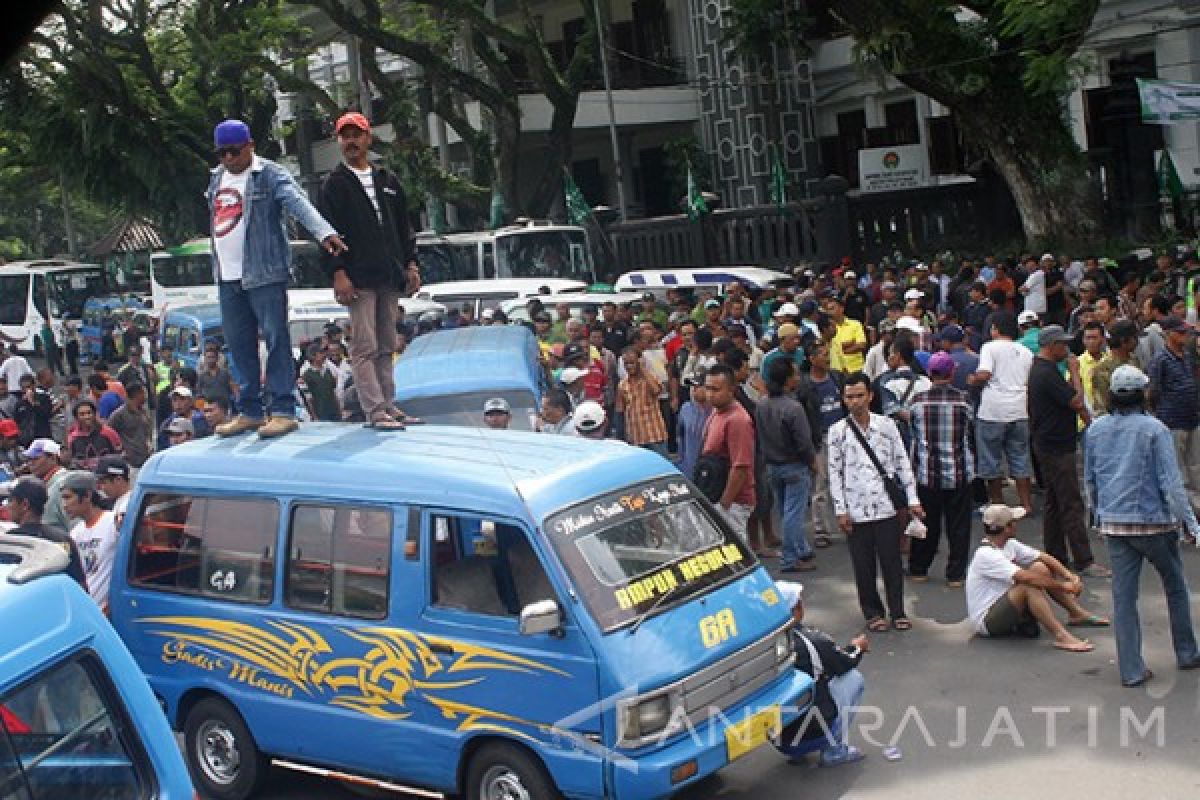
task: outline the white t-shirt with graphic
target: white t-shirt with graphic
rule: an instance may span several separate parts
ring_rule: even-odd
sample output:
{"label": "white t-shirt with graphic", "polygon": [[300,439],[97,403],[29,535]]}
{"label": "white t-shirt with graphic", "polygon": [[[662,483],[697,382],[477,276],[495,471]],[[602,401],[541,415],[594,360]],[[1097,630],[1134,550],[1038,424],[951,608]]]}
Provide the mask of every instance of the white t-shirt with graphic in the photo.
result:
{"label": "white t-shirt with graphic", "polygon": [[381,212],[373,179],[372,171],[369,167],[363,171],[356,168],[350,167],[351,171],[356,175],[371,202],[377,216],[381,221]]}
{"label": "white t-shirt with graphic", "polygon": [[79,549],[86,575],[89,592],[94,601],[103,609],[107,609],[110,584],[117,543],[117,533],[113,512],[106,511],[101,513],[94,526],[88,527],[85,520],[79,520],[69,533]]}
{"label": "white t-shirt with graphic", "polygon": [[246,231],[245,210],[245,201],[248,182],[253,169],[253,164],[237,175],[225,169],[213,200],[212,231],[221,281],[240,281],[243,273],[243,262]]}
{"label": "white t-shirt with graphic", "polygon": [[1009,539],[1001,549],[985,543],[977,549],[970,563],[965,587],[968,615],[976,632],[980,635],[987,635],[985,620],[990,609],[1014,584],[1013,576],[1020,569],[1030,567],[1039,557],[1041,552],[1014,539]]}

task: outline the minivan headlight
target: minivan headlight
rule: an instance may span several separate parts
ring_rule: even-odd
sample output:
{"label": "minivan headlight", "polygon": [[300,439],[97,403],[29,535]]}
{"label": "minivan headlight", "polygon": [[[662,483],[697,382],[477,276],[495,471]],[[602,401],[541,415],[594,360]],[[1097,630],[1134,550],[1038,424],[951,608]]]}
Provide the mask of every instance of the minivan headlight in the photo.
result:
{"label": "minivan headlight", "polygon": [[777,635],[774,643],[774,647],[776,663],[781,663],[790,658],[793,652],[791,638],[789,632],[785,630]]}
{"label": "minivan headlight", "polygon": [[652,696],[648,698],[631,702],[622,708],[623,718],[622,731],[624,741],[632,743],[660,733],[666,729],[671,720],[675,706],[673,693],[668,692]]}

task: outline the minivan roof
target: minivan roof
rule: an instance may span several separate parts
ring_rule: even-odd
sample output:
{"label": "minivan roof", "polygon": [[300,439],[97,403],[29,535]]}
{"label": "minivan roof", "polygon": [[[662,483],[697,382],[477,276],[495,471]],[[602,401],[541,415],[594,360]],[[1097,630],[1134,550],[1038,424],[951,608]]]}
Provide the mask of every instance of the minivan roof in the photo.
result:
{"label": "minivan roof", "polygon": [[252,436],[226,438],[208,437],[156,453],[139,472],[138,485],[149,491],[164,490],[268,496],[291,496],[370,503],[401,503],[520,516],[527,511],[538,521],[568,505],[631,484],[676,472],[665,459],[647,450],[614,441],[597,441],[557,435],[448,426],[411,426],[405,431],[381,431],[343,423],[308,423],[287,436],[265,440]]}
{"label": "minivan roof", "polygon": [[395,366],[396,385],[407,395],[423,397],[471,392],[482,390],[523,389],[536,382],[537,353],[534,335],[523,326],[467,326],[424,334],[413,339]]}

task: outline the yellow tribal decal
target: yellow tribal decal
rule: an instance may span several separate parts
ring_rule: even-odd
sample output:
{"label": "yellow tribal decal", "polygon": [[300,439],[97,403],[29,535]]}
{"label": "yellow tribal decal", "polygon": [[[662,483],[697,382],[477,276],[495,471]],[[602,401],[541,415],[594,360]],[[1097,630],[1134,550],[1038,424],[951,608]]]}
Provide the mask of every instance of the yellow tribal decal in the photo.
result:
{"label": "yellow tribal decal", "polygon": [[[529,734],[508,726],[515,724],[536,729],[546,729],[536,723],[450,700],[438,694],[484,682],[488,672],[503,671],[570,677],[568,673],[498,650],[401,629],[377,627],[333,629],[338,634],[361,644],[346,648],[344,644],[337,652],[355,654],[330,657],[335,651],[324,636],[307,626],[275,620],[262,627],[228,620],[176,616],[143,618],[138,621],[153,626],[147,631],[167,638],[161,655],[165,663],[182,663],[222,674],[233,680],[288,699],[299,693],[383,720],[401,720],[411,715],[410,693],[439,709],[445,718],[458,721],[458,730],[504,730],[529,740]],[[434,648],[454,659],[444,665]]]}

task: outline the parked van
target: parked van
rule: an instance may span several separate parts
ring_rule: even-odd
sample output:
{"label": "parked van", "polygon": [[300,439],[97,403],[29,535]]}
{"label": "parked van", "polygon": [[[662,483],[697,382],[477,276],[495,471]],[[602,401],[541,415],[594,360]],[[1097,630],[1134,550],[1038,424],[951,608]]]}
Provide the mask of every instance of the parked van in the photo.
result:
{"label": "parked van", "polygon": [[160,323],[160,347],[171,347],[177,360],[184,366],[198,369],[206,343],[217,342],[226,356],[232,372],[233,366],[227,350],[219,303],[197,305],[183,306],[167,309]]}
{"label": "parked van", "polygon": [[534,430],[542,396],[546,388],[546,375],[540,361],[540,350],[536,339],[527,328],[518,326],[470,326],[425,334],[415,338],[395,364],[396,404],[408,414],[432,423],[468,426],[483,426],[483,408],[488,398],[503,397],[511,407],[511,428],[518,430]]}
{"label": "parked van", "polygon": [[87,299],[84,304],[80,332],[83,343],[80,354],[82,363],[94,362],[99,360],[120,358],[123,354],[114,351],[105,354],[105,339],[114,327],[123,330],[124,324],[138,312],[145,310],[143,302],[138,298],[131,295],[107,295]]}
{"label": "parked van", "polygon": [[614,286],[617,291],[628,292],[654,291],[658,294],[664,294],[669,289],[722,289],[730,283],[739,282],[749,289],[764,289],[792,283],[794,279],[789,274],[763,268],[716,266],[717,267],[637,270],[625,273],[618,278]]}
{"label": "parked van", "polygon": [[584,281],[553,278],[510,278],[506,279],[455,281],[423,286],[416,294],[417,298],[435,301],[444,305],[447,309],[468,307],[476,320],[484,309],[495,309],[505,300],[524,299],[545,294],[554,294],[586,291],[587,285]]}
{"label": "parked van", "polygon": [[507,431],[424,426],[396,434],[336,423],[314,423],[278,440],[206,438],[153,455],[139,475],[116,555],[110,603],[113,621],[184,737],[184,751],[200,792],[229,800],[250,797],[271,761],[280,766],[478,798],[655,798],[669,795],[754,750],[811,706],[811,680],[792,666],[789,611],[767,573],[710,503],[663,458],[623,443]]}
{"label": "parked van", "polygon": [[66,574],[67,553],[56,543],[24,535],[0,534],[0,798],[86,798],[192,800],[193,791],[186,767],[165,718],[140,669],[89,595]]}

